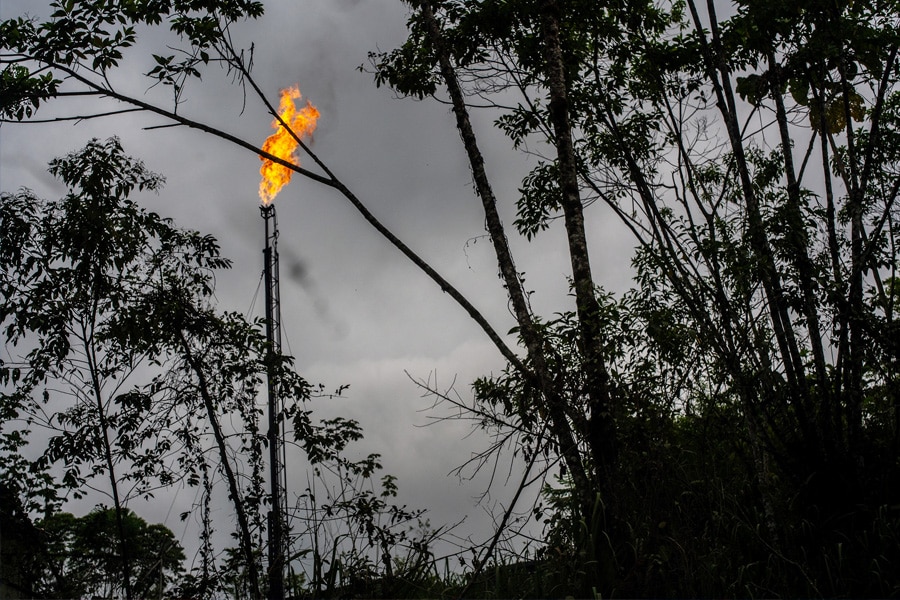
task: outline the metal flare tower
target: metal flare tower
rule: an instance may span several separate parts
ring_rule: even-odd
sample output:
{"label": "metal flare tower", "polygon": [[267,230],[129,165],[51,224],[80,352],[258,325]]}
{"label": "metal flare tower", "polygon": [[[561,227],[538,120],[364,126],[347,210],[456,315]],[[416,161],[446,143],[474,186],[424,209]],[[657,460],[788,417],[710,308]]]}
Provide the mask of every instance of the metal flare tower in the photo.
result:
{"label": "metal flare tower", "polygon": [[268,600],[284,600],[284,580],[286,539],[285,525],[286,505],[282,488],[283,464],[281,459],[283,441],[278,417],[280,410],[276,364],[281,354],[281,325],[279,271],[277,244],[278,233],[276,212],[273,204],[265,204],[259,208],[265,224],[264,268],[266,332],[268,345],[267,361],[268,403],[268,417],[269,423],[268,438],[270,465],[271,507],[268,517],[268,536],[269,580]]}

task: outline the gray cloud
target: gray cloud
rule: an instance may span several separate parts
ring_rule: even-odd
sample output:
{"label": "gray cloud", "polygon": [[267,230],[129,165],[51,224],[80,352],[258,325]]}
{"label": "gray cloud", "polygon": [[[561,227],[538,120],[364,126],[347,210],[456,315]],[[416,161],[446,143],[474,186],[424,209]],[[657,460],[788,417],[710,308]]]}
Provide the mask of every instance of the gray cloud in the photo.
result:
{"label": "gray cloud", "polygon": [[[428,422],[427,402],[403,371],[423,378],[435,371],[448,379],[458,374],[458,390],[465,395],[473,377],[502,368],[500,356],[462,310],[382,238],[335,191],[298,177],[276,199],[281,230],[283,322],[301,373],[330,387],[351,383],[350,399],[332,402],[326,410],[358,419],[366,430],[365,449],[383,453],[387,471],[399,476],[403,502],[433,509],[433,524],[467,518],[466,531],[483,533],[489,522],[472,500],[483,491],[484,479],[465,485],[446,475],[485,441],[455,422],[418,427]],[[390,90],[375,88],[370,76],[356,71],[370,49],[394,47],[403,41],[406,9],[402,3],[377,0],[306,1],[301,15],[295,2],[272,2],[264,20],[239,26],[234,35],[255,45],[255,77],[273,100],[278,89],[294,83],[323,113],[313,148],[381,220],[469,296],[501,333],[513,326],[488,242],[465,248],[466,241],[483,233],[483,219],[451,115],[443,104],[394,99]],[[1,188],[6,191],[27,185],[51,196],[60,189],[45,173],[47,160],[84,144],[91,137],[121,136],[126,150],[166,176],[169,183],[159,197],[144,196],[147,206],[185,226],[215,235],[236,267],[219,277],[217,295],[224,309],[246,311],[252,304],[261,269],[262,225],[257,208],[258,160],[252,153],[198,132],[180,128],[144,131],[142,127],[161,124],[160,118],[136,115],[71,124],[3,127],[0,136]],[[269,134],[271,117],[251,98],[244,111],[241,90],[229,84],[224,73],[211,68],[202,83],[192,83],[182,112],[260,144]],[[565,276],[569,268],[560,226],[529,243],[512,238],[520,269],[526,272],[535,307],[547,313],[571,308]],[[509,142],[491,130],[487,114],[475,119],[507,223],[513,222],[516,188],[529,160],[509,151]],[[630,274],[621,247],[631,245],[596,206],[590,214],[597,270],[607,288],[621,289]],[[147,508],[159,520],[169,514],[172,530],[180,531],[167,502],[190,503],[190,489]],[[126,66],[122,77],[138,95],[146,89],[138,66]],[[3,0],[3,18],[36,8],[33,1]],[[143,48],[161,40],[152,32]],[[502,480],[494,498],[504,498]]]}

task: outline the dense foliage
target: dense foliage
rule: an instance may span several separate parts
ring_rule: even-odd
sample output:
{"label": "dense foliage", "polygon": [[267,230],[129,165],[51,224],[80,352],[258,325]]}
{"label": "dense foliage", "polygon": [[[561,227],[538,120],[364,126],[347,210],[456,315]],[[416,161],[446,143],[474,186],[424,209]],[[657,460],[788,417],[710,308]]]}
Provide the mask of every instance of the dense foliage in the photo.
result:
{"label": "dense foliage", "polygon": [[[3,528],[30,530],[46,545],[47,557],[32,552],[19,571],[2,575],[24,593],[53,597],[145,597],[179,586],[183,594],[205,597],[229,589],[242,596],[259,597],[266,587],[262,562],[268,501],[263,454],[266,442],[258,396],[267,377],[271,377],[279,399],[280,432],[291,441],[291,456],[303,456],[330,491],[321,498],[297,490],[291,517],[308,524],[292,532],[293,542],[315,551],[312,567],[296,562],[297,585],[304,585],[303,570],[308,568],[312,584],[320,587],[329,566],[345,554],[392,553],[407,540],[407,527],[420,513],[389,504],[397,489],[388,475],[378,487],[372,481],[380,468],[378,454],[355,460],[345,457],[346,447],[363,436],[358,423],[345,419],[317,420],[306,403],[319,393],[293,370],[291,357],[272,354],[261,323],[216,310],[213,302],[215,270],[229,267],[213,237],[182,229],[130,199],[131,192],[158,189],[163,179],[126,154],[116,139],[90,141],[86,147],[51,163],[50,169],[70,191],[59,201],[44,201],[28,190],[0,195],[0,287],[4,357],[0,363],[0,484],[11,515],[4,514]],[[198,502],[180,518],[194,516],[199,524],[199,557],[193,572],[181,577],[183,555],[167,530],[145,524],[127,505],[184,486],[198,488]],[[68,499],[106,497],[112,506],[78,519],[59,511]],[[222,486],[237,523],[213,519],[213,499]],[[229,556],[212,542],[215,529],[232,532],[237,544]],[[347,536],[348,527],[363,529],[367,536]],[[27,514],[44,515],[34,526]],[[169,548],[160,559],[157,553],[161,544]]]}
{"label": "dense foliage", "polygon": [[[371,55],[377,81],[418,97],[433,95],[442,83],[450,96],[496,245],[504,232],[490,223],[492,195],[468,116],[467,94],[503,113],[495,121],[516,146],[551,149],[523,182],[515,226],[530,239],[560,218],[568,235],[576,310],[544,322],[523,309],[516,314],[529,363],[477,384],[475,409],[491,413],[490,428],[517,430],[527,453],[552,451],[567,473],[547,494],[555,508],[548,523],[548,550],[565,576],[562,590],[640,595],[785,594],[789,595],[896,594],[900,589],[888,566],[897,558],[900,427],[896,308],[898,252],[897,87],[897,7],[895,3],[856,4],[737,2],[723,18],[715,4],[679,3],[484,0],[480,2],[414,2],[408,43],[395,52]],[[594,288],[579,213],[600,207],[630,230],[635,240],[636,287],[616,301]],[[503,279],[514,304],[517,275]],[[507,257],[498,243],[501,271]]]}
{"label": "dense foliage", "polygon": [[[522,481],[543,484],[542,500],[527,512],[544,524],[544,540],[530,561],[498,553],[496,544],[512,513],[503,514],[495,541],[474,553],[473,571],[458,581],[446,570],[444,583],[456,594],[680,596],[892,596],[900,593],[900,496],[900,327],[897,323],[900,168],[900,6],[896,1],[856,2],[740,0],[732,3],[564,0],[410,0],[409,39],[399,50],[370,55],[376,83],[417,98],[449,98],[519,335],[519,353],[510,348],[472,304],[371,215],[357,197],[314,156],[325,175],[293,169],[341,192],[375,227],[467,311],[510,363],[505,373],[476,381],[469,402],[437,389],[431,391],[462,408],[526,465]],[[40,220],[26,193],[5,197],[3,258],[22,272],[6,276],[4,298],[15,298],[22,283],[44,303],[72,299],[72,309],[52,319],[29,302],[1,313],[8,341],[17,342],[26,328],[41,340],[27,371],[4,367],[4,382],[19,386],[4,398],[4,421],[41,401],[34,395],[68,352],[73,332],[105,378],[166,351],[178,365],[156,391],[189,388],[209,428],[222,413],[239,414],[249,444],[258,432],[241,390],[258,385],[262,363],[230,362],[234,345],[265,351],[252,326],[211,313],[193,300],[208,297],[204,260],[219,258],[204,237],[178,235],[138,260],[143,270],[160,250],[202,257],[196,269],[168,256],[161,286],[137,305],[129,292],[132,230],[126,227],[121,251],[96,241],[26,251]],[[3,116],[27,122],[44,102],[63,96],[63,85],[153,112],[259,152],[254,145],[185,118],[177,112],[182,87],[215,60],[267,102],[251,78],[249,56],[231,46],[230,27],[263,11],[257,2],[64,2],[43,25],[20,19],[1,24]],[[42,475],[50,462],[92,450],[67,464],[68,484],[84,480],[80,460],[107,476],[115,496],[119,461],[145,465],[140,483],[167,477],[151,451],[157,430],[130,425],[129,413],[147,411],[146,392],[75,400],[92,423],[92,444],[72,444],[79,430],[66,431],[57,449],[30,466],[13,459],[24,439],[7,430],[2,454],[31,498],[54,503],[56,483]],[[507,239],[513,232],[530,239],[557,225],[565,229],[573,307],[553,316],[537,315]],[[166,25],[184,41],[184,53],[157,56],[151,76],[174,90],[173,108],[155,106],[117,89],[104,76],[134,43],[136,25]],[[514,149],[540,155],[515,199],[515,232],[504,226],[470,113],[488,109]],[[602,290],[586,228],[592,210],[617,220],[634,238],[634,288],[617,297]],[[363,502],[332,503],[328,510],[346,509],[379,552],[377,560],[355,554],[366,593],[398,593],[389,546],[398,541],[367,517],[392,493],[389,479],[382,494],[363,494]],[[354,428],[336,422],[311,430],[306,410],[289,412],[308,455],[338,460],[346,483],[373,471],[338,459]],[[238,510],[240,552],[253,596],[260,516]],[[410,578],[434,593],[436,572],[421,568],[420,555],[407,557]],[[103,180],[108,187],[156,184],[135,168]],[[336,591],[315,550],[315,594]],[[301,402],[309,392],[303,381],[285,372],[285,394]],[[56,274],[58,261],[73,262],[57,290],[32,274]],[[200,347],[223,348],[215,372],[197,362]],[[78,266],[81,247],[102,257],[100,272]],[[80,173],[75,158],[54,167],[68,184]],[[207,478],[208,467],[185,460],[186,472]],[[137,313],[143,328],[118,328]],[[235,481],[229,492],[237,507],[242,493]],[[229,449],[219,443],[221,464],[228,464]],[[152,219],[136,229],[154,232]]]}

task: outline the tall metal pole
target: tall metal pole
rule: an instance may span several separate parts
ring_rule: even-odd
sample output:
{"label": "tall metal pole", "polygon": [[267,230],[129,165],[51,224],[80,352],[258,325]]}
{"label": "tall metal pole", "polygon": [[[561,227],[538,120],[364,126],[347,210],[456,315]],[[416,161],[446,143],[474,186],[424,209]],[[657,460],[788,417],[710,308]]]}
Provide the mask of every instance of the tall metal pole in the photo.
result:
{"label": "tall metal pole", "polygon": [[277,244],[278,230],[274,204],[260,206],[261,215],[265,224],[264,270],[266,315],[266,330],[268,346],[267,364],[269,429],[268,436],[270,463],[271,506],[268,515],[269,569],[269,600],[284,600],[284,523],[281,484],[281,438],[278,420],[278,389],[275,365],[281,352],[280,319],[280,297]]}

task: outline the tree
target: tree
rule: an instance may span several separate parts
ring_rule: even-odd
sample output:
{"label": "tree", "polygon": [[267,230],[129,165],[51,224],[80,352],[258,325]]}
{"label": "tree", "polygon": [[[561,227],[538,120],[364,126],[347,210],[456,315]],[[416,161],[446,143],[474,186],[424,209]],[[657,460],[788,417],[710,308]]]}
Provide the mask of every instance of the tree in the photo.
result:
{"label": "tree", "polygon": [[[293,165],[292,170],[341,192],[371,224],[459,303],[483,329],[511,365],[507,373],[477,381],[470,414],[505,436],[544,475],[559,464],[560,481],[546,492],[554,507],[548,536],[581,576],[566,589],[680,594],[767,593],[775,587],[793,595],[858,593],[861,583],[848,573],[885,572],[898,522],[890,507],[896,504],[898,427],[896,317],[897,216],[897,3],[832,6],[813,1],[785,6],[757,0],[736,2],[733,15],[721,17],[714,2],[599,4],[582,0],[413,0],[409,42],[394,52],[372,55],[376,82],[422,99],[447,89],[525,354],[516,354],[468,301],[373,217],[343,182],[300,141],[324,176]],[[113,99],[219,136],[288,167],[253,145],[184,117],[175,110],[184,84],[212,59],[225,65],[275,113],[251,78],[248,56],[232,47],[228,30],[237,19],[260,15],[262,4],[230,2],[218,10],[200,2],[116,8],[69,2],[45,25],[16,21],[4,25],[10,51],[4,74],[7,118],[27,121],[43,101],[77,90]],[[515,147],[548,149],[522,186],[515,229],[530,240],[560,218],[565,228],[575,309],[546,319],[532,313],[521,268],[515,263],[469,115],[473,96],[488,106]],[[181,59],[160,55],[152,76],[174,88],[176,106],[167,110],[115,90],[104,77],[135,38],[131,23],[158,24],[165,17],[189,45]],[[584,214],[602,206],[635,237],[636,289],[615,301],[598,288],[584,229]],[[108,21],[120,29],[98,34],[79,56],[67,44]],[[884,576],[864,593],[891,594],[897,580]],[[687,567],[721,562],[724,575]],[[718,442],[707,457],[703,440],[712,435]],[[684,498],[684,507],[666,507],[670,498]],[[480,570],[495,546],[479,556]],[[695,482],[716,473],[701,490]],[[734,484],[731,496],[716,492]],[[776,563],[769,573],[755,566]],[[833,577],[836,561],[845,575]]]}
{"label": "tree", "polygon": [[[260,598],[265,504],[263,450],[266,440],[259,427],[261,412],[257,399],[265,375],[273,376],[281,407],[276,419],[315,468],[344,471],[341,498],[351,508],[373,494],[361,488],[380,468],[376,454],[356,462],[342,455],[349,443],[363,437],[357,422],[345,419],[317,421],[305,405],[314,390],[294,369],[291,357],[272,354],[261,322],[216,310],[212,302],[214,270],[229,267],[212,236],[181,230],[128,197],[133,189],[157,189],[163,180],[126,155],[117,139],[93,140],[84,148],[52,163],[51,170],[69,186],[69,193],[59,201],[43,201],[27,190],[0,196],[0,214],[6,234],[0,246],[3,291],[2,318],[6,352],[14,360],[3,365],[2,482],[12,499],[25,498],[27,510],[45,514],[42,524],[64,559],[48,572],[58,595],[82,595],[86,589],[104,589],[107,595],[130,597],[146,595],[160,580],[143,565],[144,542],[162,543],[157,526],[146,528],[126,507],[130,499],[151,497],[157,489],[184,484],[201,487],[201,568],[191,590],[203,597],[226,585],[210,540],[215,525],[210,516],[210,501],[221,473],[237,522],[238,552],[232,562],[248,574],[243,595]],[[57,510],[70,494],[77,498],[102,490],[92,480],[105,475],[113,506],[78,520]],[[355,515],[374,523],[383,512],[407,513],[380,500],[365,511],[345,510],[348,526]],[[386,532],[410,519],[397,517],[388,528],[372,525],[373,531]],[[371,537],[367,546],[385,548],[381,538]]]}
{"label": "tree", "polygon": [[[71,189],[61,201],[45,203],[27,191],[2,196],[2,227],[8,232],[2,243],[3,297],[0,313],[5,341],[12,357],[18,349],[25,354],[22,362],[2,366],[2,383],[11,385],[12,391],[1,396],[6,417],[3,424],[5,480],[17,492],[44,503],[39,508],[49,513],[60,503],[58,482],[45,478],[34,488],[21,485],[58,462],[65,468],[61,486],[78,498],[94,477],[105,476],[118,522],[122,581],[126,596],[131,598],[131,573],[123,510],[130,497],[152,494],[153,487],[173,480],[162,461],[170,449],[160,422],[150,419],[150,398],[129,388],[142,362],[160,359],[160,354],[127,342],[134,337],[133,311],[145,289],[179,277],[195,290],[207,285],[212,267],[228,264],[217,258],[210,238],[178,231],[156,215],[144,211],[128,198],[132,190],[156,190],[163,180],[126,156],[116,139],[103,143],[94,140],[85,149],[53,162],[50,170]],[[29,444],[36,426],[50,441],[34,464],[23,460],[17,451]],[[182,256],[197,258],[197,269],[182,260]],[[140,466],[121,473],[123,462]],[[124,481],[130,481],[130,489],[121,489]]]}
{"label": "tree", "polygon": [[[587,403],[570,400],[568,418],[595,470],[602,472],[612,452],[596,452],[590,396],[604,390],[594,356],[630,356],[631,342],[592,351],[590,329],[599,323],[579,297],[578,245],[572,243],[573,203],[600,201],[635,235],[639,291],[636,317],[645,323],[646,344],[665,349],[686,329],[696,331],[697,351],[659,356],[659,366],[681,370],[689,389],[670,419],[710,399],[704,389],[717,390],[703,411],[734,410],[764,508],[768,547],[800,556],[812,591],[829,557],[808,558],[807,549],[834,535],[860,536],[850,516],[893,501],[882,477],[895,478],[896,429],[889,434],[864,415],[862,399],[874,393],[883,403],[874,413],[894,410],[880,391],[895,384],[897,374],[878,366],[894,361],[886,333],[895,328],[884,282],[897,268],[895,201],[898,189],[892,147],[891,98],[896,95],[897,63],[896,13],[892,4],[824,9],[815,3],[775,8],[766,2],[739,2],[736,16],[721,20],[713,5],[629,3],[600,7],[590,2],[484,2],[412,2],[411,38],[402,49],[372,56],[377,81],[416,96],[434,95],[439,80],[447,87],[476,178],[484,171],[466,126],[468,106],[457,82],[469,81],[469,93],[503,113],[496,121],[517,146],[542,142],[557,150],[524,179],[517,226],[522,235],[535,236],[560,214],[569,234],[579,339],[574,363],[580,366]],[[628,425],[641,409],[628,402],[638,381],[613,377],[609,424],[601,435],[630,450],[647,429]],[[490,407],[504,398],[505,418],[521,416],[520,402],[536,402],[519,389],[507,376],[476,391]],[[816,537],[785,551],[780,528],[798,526],[778,504],[799,497],[803,518],[815,522]],[[601,528],[622,549],[630,543],[616,534],[621,489],[599,487],[612,521],[601,515]],[[575,498],[586,496],[581,477],[573,473],[570,487]],[[771,115],[771,125],[754,130],[748,126],[760,115]],[[555,429],[556,452],[564,457],[568,442]],[[579,511],[591,531],[592,514],[582,500]],[[658,403],[669,394],[657,387],[647,400]],[[816,171],[811,157],[817,142],[822,154]],[[524,340],[527,319],[518,318]],[[699,364],[711,370],[690,373]],[[508,110],[513,94],[521,99]]]}
{"label": "tree", "polygon": [[[101,507],[82,517],[76,517],[68,513],[57,512],[33,524],[15,496],[4,485],[2,494],[3,570],[2,579],[10,594],[20,593],[24,597],[63,598],[97,597],[114,597],[123,595],[124,581],[121,576],[123,555],[119,553],[119,521],[115,510]],[[130,547],[127,554],[133,566],[135,595],[139,597],[161,597],[183,574],[185,557],[181,546],[169,529],[159,524],[150,525],[126,508],[123,517]]]}
{"label": "tree", "polygon": [[[98,507],[83,517],[75,517],[68,513],[56,513],[36,523],[42,534],[42,543],[38,545],[36,552],[40,558],[41,569],[35,581],[36,589],[42,597],[59,598],[92,597],[115,597],[124,594],[121,564],[123,557],[117,550],[119,534],[118,518],[114,509]],[[177,580],[183,572],[184,553],[180,544],[169,529],[159,524],[150,525],[126,508],[123,515],[129,547],[127,554],[132,565],[133,581],[133,593],[138,597],[161,597]]]}

